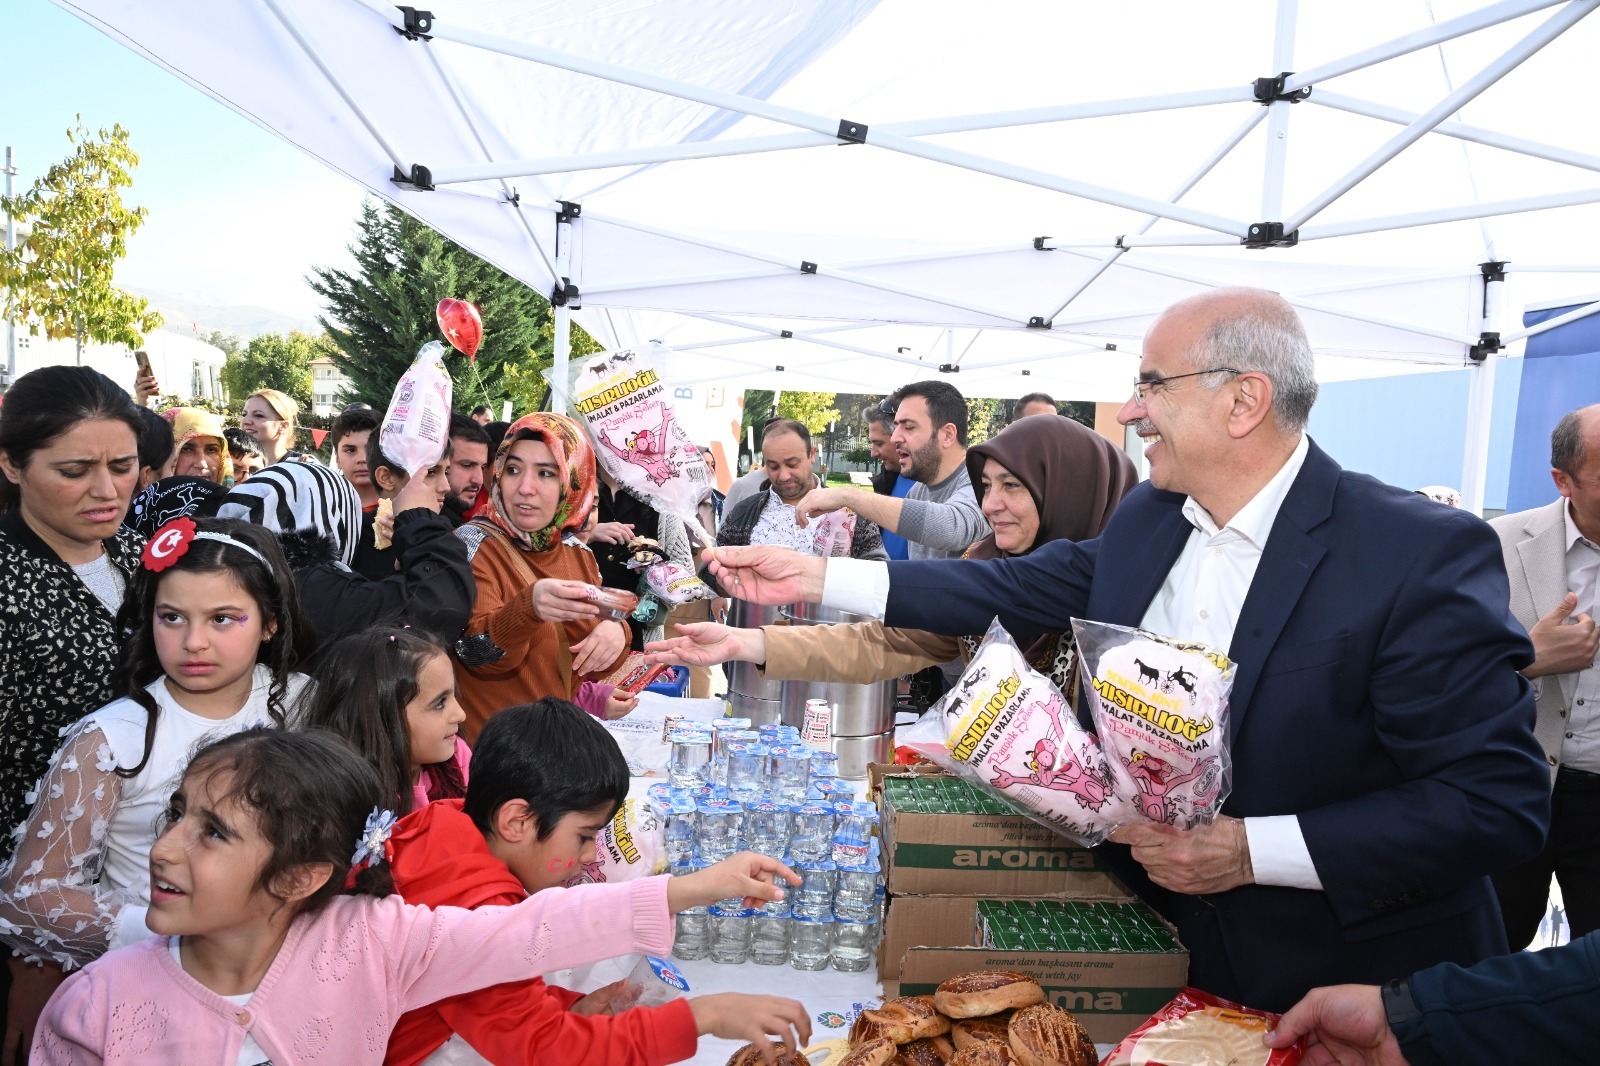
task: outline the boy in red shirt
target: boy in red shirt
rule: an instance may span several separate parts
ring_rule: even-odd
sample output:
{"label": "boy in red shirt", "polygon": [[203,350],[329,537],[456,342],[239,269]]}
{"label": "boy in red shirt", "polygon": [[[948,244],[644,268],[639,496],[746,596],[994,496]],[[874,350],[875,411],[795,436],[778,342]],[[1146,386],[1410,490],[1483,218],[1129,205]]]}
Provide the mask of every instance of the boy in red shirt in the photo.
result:
{"label": "boy in red shirt", "polygon": [[[628,791],[628,768],[614,740],[596,720],[567,701],[551,697],[494,715],[477,739],[466,798],[434,802],[400,820],[393,834],[391,869],[397,893],[411,905],[467,907],[515,904],[535,892],[560,886],[594,858],[596,833],[616,814]],[[607,1014],[610,988],[585,996],[535,980],[497,985],[404,1014],[391,1035],[384,1066],[411,1066],[425,1061],[455,1035],[490,1062],[539,1062],[545,1066],[663,1066],[693,1057],[701,1033],[765,1044],[770,1033],[792,1046],[810,1040],[809,1018],[800,1002],[776,997],[733,993],[675,1000],[662,1006]]]}

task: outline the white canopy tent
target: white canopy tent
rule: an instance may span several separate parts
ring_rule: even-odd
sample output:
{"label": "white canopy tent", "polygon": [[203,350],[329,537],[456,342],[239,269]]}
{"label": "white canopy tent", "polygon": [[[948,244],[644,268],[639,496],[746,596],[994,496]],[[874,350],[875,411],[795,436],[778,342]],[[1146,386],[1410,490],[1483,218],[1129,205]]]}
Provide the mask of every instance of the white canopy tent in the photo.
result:
{"label": "white canopy tent", "polygon": [[1038,0],[982,8],[923,0],[793,0],[783,5],[691,0],[620,6],[537,0],[439,0],[426,12],[365,0],[57,0],[64,7],[555,299],[560,327],[571,312],[608,344],[660,340],[675,352],[675,378],[759,387],[883,390],[916,377],[945,373],[969,395],[1014,396],[1034,389],[1106,401],[1127,395],[1142,330],[1160,306],[1213,284],[1261,284],[1286,292],[1306,317],[1324,380],[1474,365],[1474,430],[1462,483],[1469,506],[1481,503],[1493,364],[1527,332],[1502,321],[1502,307],[1595,289],[1594,244],[1600,230],[1600,133],[1588,71],[1600,49],[1599,0],[1371,0],[1087,5]]}

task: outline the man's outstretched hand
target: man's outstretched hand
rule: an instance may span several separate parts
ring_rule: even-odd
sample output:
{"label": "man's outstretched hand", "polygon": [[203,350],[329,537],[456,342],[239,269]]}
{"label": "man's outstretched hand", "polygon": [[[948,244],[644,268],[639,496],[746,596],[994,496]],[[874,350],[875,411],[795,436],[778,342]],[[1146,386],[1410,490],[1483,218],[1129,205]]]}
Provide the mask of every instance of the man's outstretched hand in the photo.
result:
{"label": "man's outstretched hand", "polygon": [[823,590],[826,560],[802,555],[790,549],[772,546],[720,546],[706,549],[704,557],[724,590],[734,597],[765,605],[781,605],[799,602],[820,603]]}

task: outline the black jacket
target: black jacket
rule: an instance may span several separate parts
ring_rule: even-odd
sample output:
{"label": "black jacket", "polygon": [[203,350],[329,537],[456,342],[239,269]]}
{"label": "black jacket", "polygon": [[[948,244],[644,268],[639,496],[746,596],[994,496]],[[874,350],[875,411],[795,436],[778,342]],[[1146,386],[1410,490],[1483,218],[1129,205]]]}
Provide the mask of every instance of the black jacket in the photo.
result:
{"label": "black jacket", "polygon": [[[115,619],[72,569],[26,525],[17,509],[0,516],[0,768],[0,862],[10,857],[14,845],[9,830],[21,823],[29,811],[23,795],[41,778],[60,742],[60,730],[123,694],[111,689],[111,675],[120,658],[121,643]],[[144,538],[125,528],[104,543],[114,565],[130,583],[138,565]]]}
{"label": "black jacket", "polygon": [[455,536],[447,518],[419,507],[396,514],[392,549],[400,564],[398,572],[377,581],[338,566],[334,545],[327,538],[301,533],[279,537],[293,570],[304,607],[314,631],[317,651],[311,663],[301,667],[309,672],[325,649],[342,637],[381,624],[415,625],[450,645],[460,636],[472,611],[477,591],[465,543]]}

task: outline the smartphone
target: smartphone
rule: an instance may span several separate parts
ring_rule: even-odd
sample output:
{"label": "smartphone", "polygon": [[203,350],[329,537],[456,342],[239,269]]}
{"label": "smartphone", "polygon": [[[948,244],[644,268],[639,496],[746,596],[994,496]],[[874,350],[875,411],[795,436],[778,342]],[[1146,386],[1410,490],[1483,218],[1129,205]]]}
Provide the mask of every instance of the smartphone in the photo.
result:
{"label": "smartphone", "polygon": [[139,367],[141,373],[146,373],[151,371],[151,366],[148,354],[145,350],[135,350],[134,356]]}

